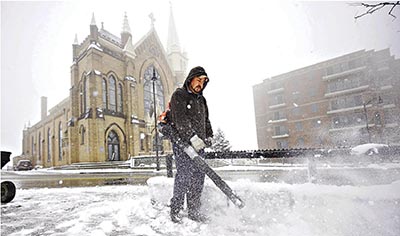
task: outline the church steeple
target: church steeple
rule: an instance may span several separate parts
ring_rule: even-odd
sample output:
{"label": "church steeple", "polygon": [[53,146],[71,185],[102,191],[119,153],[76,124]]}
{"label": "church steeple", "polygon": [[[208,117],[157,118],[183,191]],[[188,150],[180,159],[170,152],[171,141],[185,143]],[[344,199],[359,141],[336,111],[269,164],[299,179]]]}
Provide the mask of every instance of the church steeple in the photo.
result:
{"label": "church steeple", "polygon": [[181,49],[177,32],[173,15],[172,7],[171,5],[170,10],[169,27],[168,32],[167,51],[168,53],[177,52],[181,52]]}
{"label": "church steeple", "polygon": [[98,27],[97,27],[94,15],[94,13],[92,13],[92,17],[90,25],[90,35],[92,39],[93,40],[97,40],[98,34]]}
{"label": "church steeple", "polygon": [[132,35],[131,36],[131,31],[128,20],[126,12],[125,13],[121,34],[121,40],[123,45],[125,45],[128,41],[128,40]]}
{"label": "church steeple", "polygon": [[188,60],[185,52],[182,52],[176,28],[173,14],[172,9],[172,5],[170,8],[170,14],[168,34],[167,47],[167,56],[171,66],[172,66],[175,76],[175,84],[177,87],[183,82],[185,78]]}
{"label": "church steeple", "polygon": [[78,45],[79,43],[78,44],[77,34],[75,34],[75,36],[74,40],[73,45]]}
{"label": "church steeple", "polygon": [[96,23],[94,13],[93,11],[92,15],[91,24],[90,23],[91,27],[93,24],[95,27]]}

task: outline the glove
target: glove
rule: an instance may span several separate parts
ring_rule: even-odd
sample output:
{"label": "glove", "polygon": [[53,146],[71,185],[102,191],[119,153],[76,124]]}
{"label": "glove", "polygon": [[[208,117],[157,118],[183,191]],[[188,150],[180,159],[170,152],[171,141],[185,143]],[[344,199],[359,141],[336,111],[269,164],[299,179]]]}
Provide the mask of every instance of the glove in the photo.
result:
{"label": "glove", "polygon": [[196,151],[198,152],[206,147],[206,145],[202,139],[201,139],[196,135],[194,135],[190,140],[191,144]]}
{"label": "glove", "polygon": [[208,146],[208,148],[211,147],[213,144],[213,138],[211,137],[207,137],[209,138],[206,138],[204,142],[207,148]]}

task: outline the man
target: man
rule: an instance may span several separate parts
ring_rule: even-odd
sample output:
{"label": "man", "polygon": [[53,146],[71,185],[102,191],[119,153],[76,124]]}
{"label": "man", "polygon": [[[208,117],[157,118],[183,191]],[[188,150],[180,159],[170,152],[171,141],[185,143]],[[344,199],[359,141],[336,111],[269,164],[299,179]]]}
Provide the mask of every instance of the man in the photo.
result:
{"label": "man", "polygon": [[[192,69],[186,79],[182,87],[177,89],[173,94],[170,103],[170,108],[171,120],[177,130],[182,141],[193,146],[205,146],[198,143],[210,145],[210,139],[213,135],[212,127],[209,120],[207,103],[202,93],[209,80],[204,68],[199,66]],[[181,217],[178,212],[183,209],[185,194],[187,199],[188,217],[195,221],[205,221],[206,219],[200,212],[200,199],[203,188],[205,176],[185,152],[180,149],[177,145],[173,144],[173,149],[177,171],[175,178],[173,196],[171,200],[171,211],[170,213],[172,222],[181,222]],[[201,148],[198,153],[205,153]]]}

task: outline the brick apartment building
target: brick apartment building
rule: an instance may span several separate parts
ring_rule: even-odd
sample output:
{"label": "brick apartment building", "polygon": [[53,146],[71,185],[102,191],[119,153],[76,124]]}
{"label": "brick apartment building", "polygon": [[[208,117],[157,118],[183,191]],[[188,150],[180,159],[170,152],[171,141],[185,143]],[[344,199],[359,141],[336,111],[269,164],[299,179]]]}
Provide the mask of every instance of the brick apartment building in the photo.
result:
{"label": "brick apartment building", "polygon": [[396,59],[391,55],[389,49],[378,51],[367,51],[363,50],[355,52],[313,65],[266,79],[261,83],[253,86],[253,91],[258,145],[259,149],[274,148],[318,147],[351,146],[370,142],[391,144],[400,143],[400,59]]}

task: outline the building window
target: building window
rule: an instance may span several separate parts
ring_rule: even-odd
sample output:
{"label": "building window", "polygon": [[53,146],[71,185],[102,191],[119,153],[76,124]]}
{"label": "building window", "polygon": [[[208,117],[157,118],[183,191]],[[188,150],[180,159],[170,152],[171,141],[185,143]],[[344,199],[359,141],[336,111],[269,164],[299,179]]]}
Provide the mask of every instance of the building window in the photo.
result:
{"label": "building window", "polygon": [[294,101],[298,101],[300,98],[300,92],[299,91],[296,91],[292,92],[292,100]]}
{"label": "building window", "polygon": [[80,134],[81,140],[80,144],[83,145],[85,142],[85,132],[86,132],[84,127],[83,124],[80,128]]}
{"label": "building window", "polygon": [[84,111],[84,95],[83,90],[83,86],[81,83],[80,90],[80,95],[79,93],[80,101],[80,113],[82,114]]}
{"label": "building window", "polygon": [[83,93],[84,101],[84,108],[83,112],[86,112],[88,110],[89,96],[89,81],[85,76],[84,81],[84,89],[83,87],[84,95]]}
{"label": "building window", "polygon": [[335,110],[349,108],[353,107],[360,106],[363,104],[361,95],[355,95],[357,96],[343,97],[339,98],[331,101],[331,110]]}
{"label": "building window", "polygon": [[109,78],[109,109],[112,111],[116,111],[116,81],[114,77],[114,76],[111,75]]}
{"label": "building window", "polygon": [[145,143],[144,145],[145,139],[145,134],[144,133],[140,133],[140,138],[139,136],[140,140],[140,149],[141,151],[145,151]]}
{"label": "building window", "polygon": [[356,126],[365,125],[365,115],[362,113],[352,113],[350,114],[349,114],[338,116],[332,118],[332,127],[335,128],[340,128]]}
{"label": "building window", "polygon": [[317,113],[318,111],[318,104],[312,104],[311,107],[311,112],[313,113]]}
{"label": "building window", "polygon": [[299,137],[297,140],[297,146],[300,147],[304,147],[305,145],[305,141],[303,137]]}
{"label": "building window", "polygon": [[315,97],[317,94],[317,88],[313,87],[311,88],[309,93],[310,97]]}
{"label": "building window", "polygon": [[322,123],[322,121],[318,119],[314,120],[312,120],[311,123],[311,127],[314,128],[320,128]]}
{"label": "building window", "polygon": [[63,157],[62,154],[62,140],[63,136],[62,127],[62,122],[59,122],[59,127],[58,140],[59,156],[59,160],[61,161]]}
{"label": "building window", "polygon": [[297,131],[303,131],[303,126],[301,122],[296,122],[295,125]]}
{"label": "building window", "polygon": [[274,115],[272,120],[281,120],[286,118],[285,113],[282,111],[278,111],[274,112]]}
{"label": "building window", "polygon": [[296,116],[299,116],[301,112],[300,111],[300,107],[296,106],[297,107],[294,107],[292,111],[294,112],[292,113]]}
{"label": "building window", "polygon": [[155,84],[156,105],[156,109],[159,111],[164,111],[165,109],[164,92],[161,80],[161,78],[158,72],[154,67],[155,66],[151,65],[145,70],[144,77],[144,106],[145,116],[152,117],[154,112],[157,113],[157,112],[158,111],[154,111],[153,86],[153,82],[152,80],[153,76],[153,72],[155,72],[156,81]]}
{"label": "building window", "polygon": [[35,154],[35,147],[34,142],[34,138],[32,135],[31,140],[31,153],[33,157]]}
{"label": "building window", "polygon": [[43,142],[42,139],[40,131],[39,134],[38,143],[39,141],[38,149],[39,147],[38,154],[38,160],[40,161],[41,159],[43,146],[42,145]]}
{"label": "building window", "polygon": [[275,135],[283,135],[288,134],[288,129],[284,126],[275,126]]}
{"label": "building window", "polygon": [[278,148],[280,149],[284,149],[288,148],[288,141],[286,140],[280,140],[282,141],[277,141],[276,143]]}
{"label": "building window", "polygon": [[103,109],[107,109],[107,99],[108,95],[107,90],[107,82],[105,78],[103,78],[102,81],[102,97]]}
{"label": "building window", "polygon": [[334,92],[344,90],[360,87],[368,84],[367,83],[362,77],[363,75],[360,73],[359,73],[355,75],[350,75],[350,76],[331,81],[328,85],[328,92]]}
{"label": "building window", "polygon": [[118,99],[117,103],[118,105],[118,109],[117,111],[122,113],[123,111],[123,91],[122,84],[119,84],[118,89]]}
{"label": "building window", "polygon": [[47,137],[47,162],[50,162],[51,160],[51,151],[52,153],[51,146],[51,132],[50,128],[48,128]]}
{"label": "building window", "polygon": [[270,101],[269,105],[276,105],[285,103],[284,100],[284,98],[282,94],[276,94],[278,95],[274,95]]}

